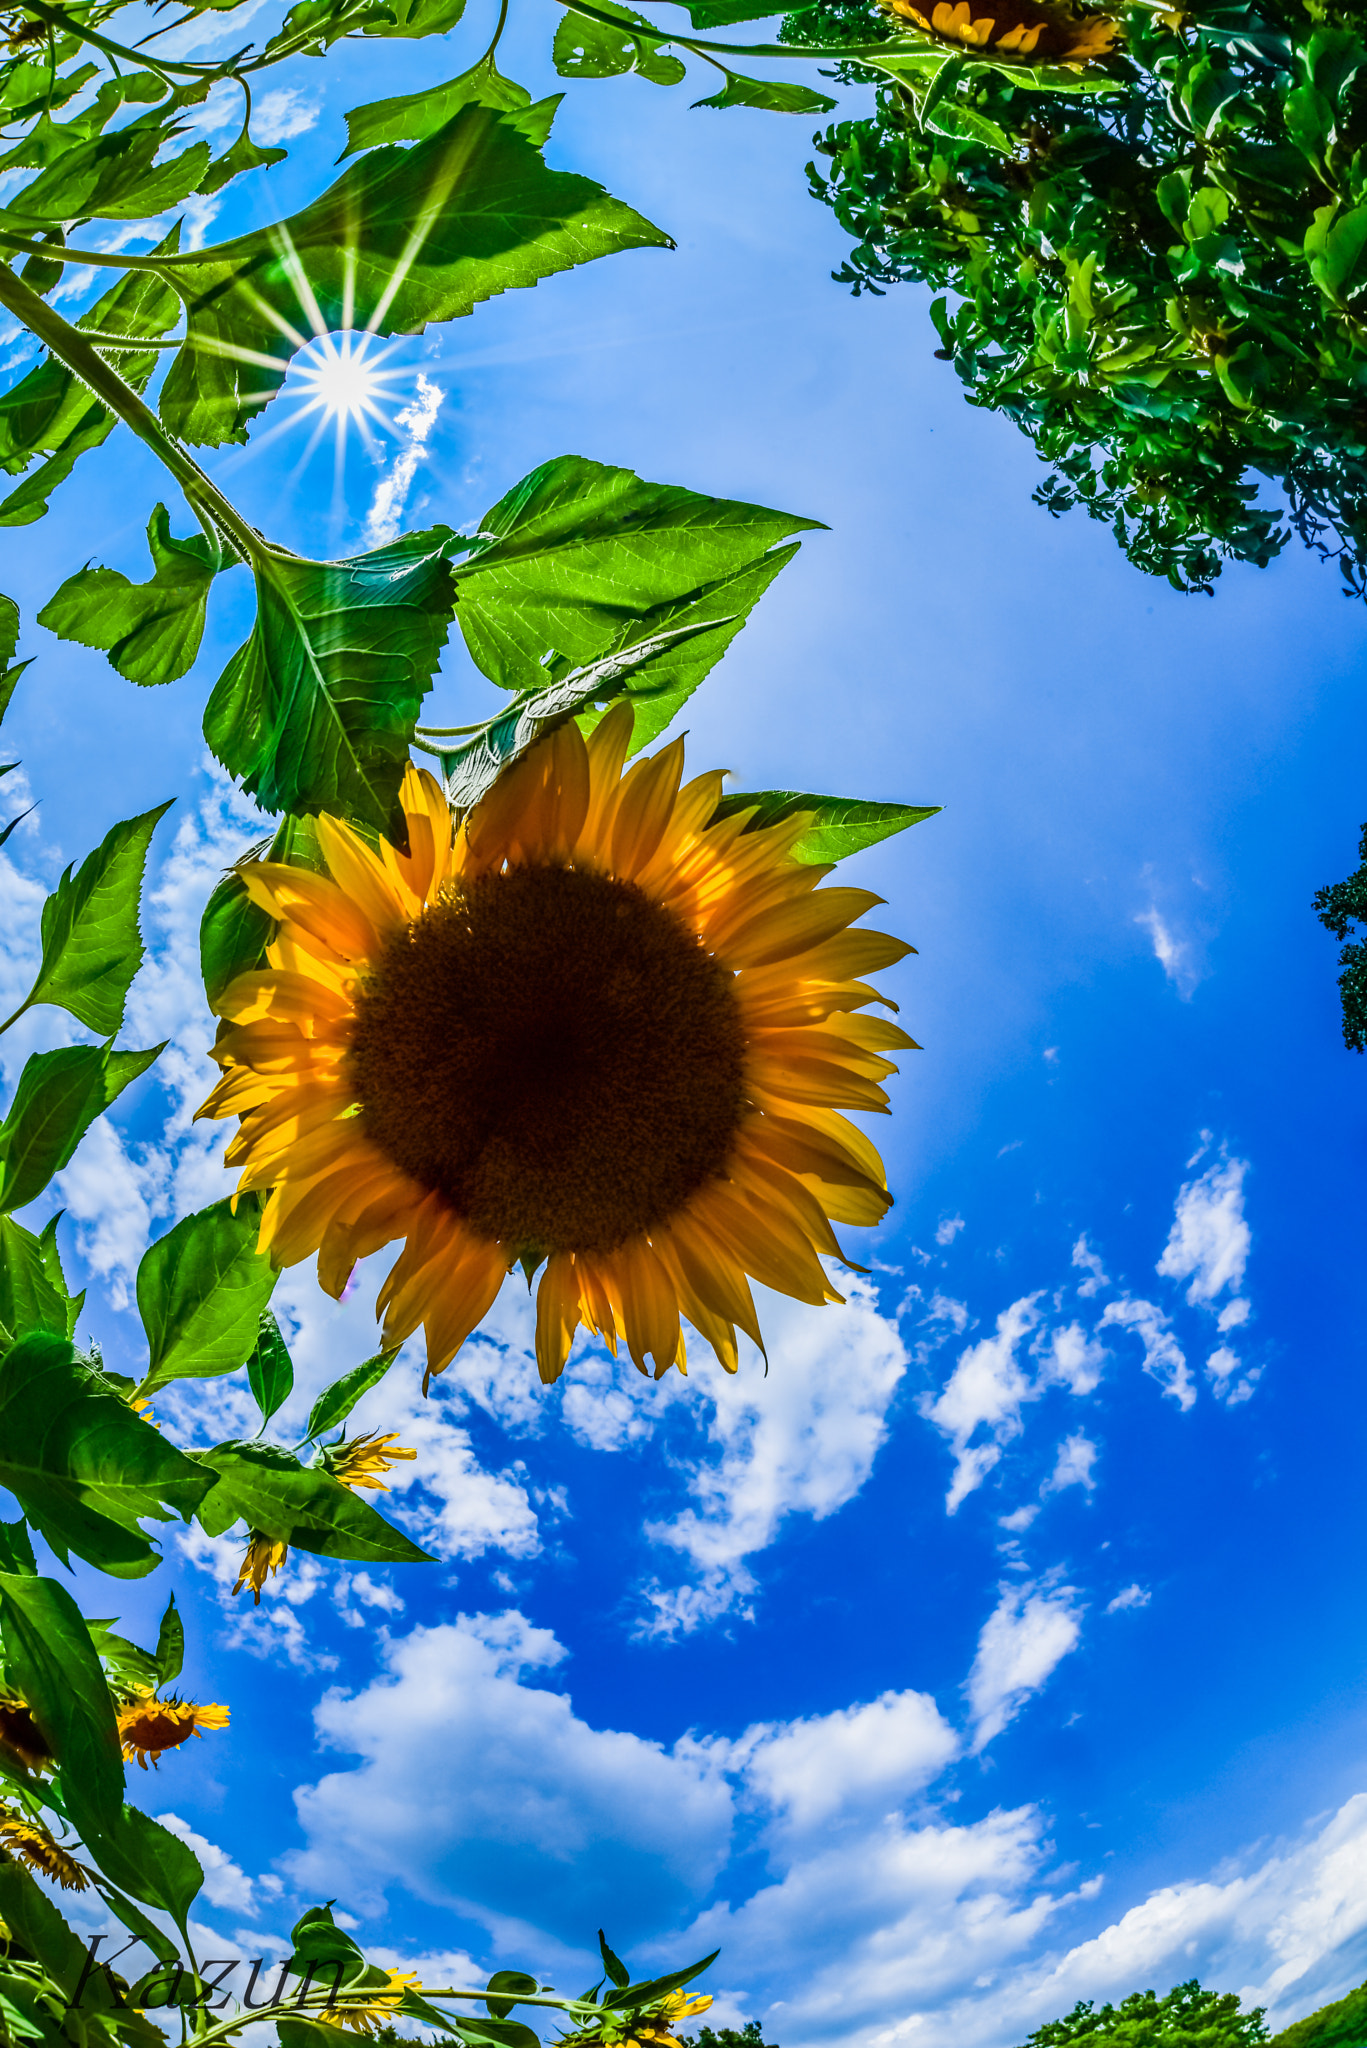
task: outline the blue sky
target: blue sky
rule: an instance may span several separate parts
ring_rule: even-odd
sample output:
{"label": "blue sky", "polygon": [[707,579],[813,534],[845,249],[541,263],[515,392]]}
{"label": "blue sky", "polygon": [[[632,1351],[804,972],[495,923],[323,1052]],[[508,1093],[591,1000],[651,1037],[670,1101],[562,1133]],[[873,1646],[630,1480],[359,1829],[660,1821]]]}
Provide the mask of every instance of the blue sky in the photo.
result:
{"label": "blue sky", "polygon": [[[196,1693],[232,1704],[233,1728],[166,1762],[144,1801],[209,1843],[205,1925],[247,1955],[274,1953],[296,1905],[334,1895],[377,1951],[440,1975],[524,1962],[577,1989],[597,1924],[642,1964],[721,1948],[718,2009],[782,2043],[1010,2043],[1074,2003],[1197,1975],[1296,2017],[1367,1975],[1367,1772],[1360,1682],[1364,1064],[1340,1045],[1333,948],[1308,899],[1355,866],[1367,721],[1358,680],[1365,616],[1302,554],[1184,599],[1126,566],[1104,529],[1031,506],[1039,465],[1012,427],[965,407],[914,288],[856,302],[829,280],[842,237],[805,191],[808,121],[705,110],[632,79],[570,88],[547,154],[635,204],[678,240],[513,294],[395,351],[398,403],[439,391],[407,493],[406,524],[471,521],[541,459],[566,451],[823,520],[688,712],[690,762],[733,767],[738,783],[943,803],[943,815],[850,865],[920,952],[887,979],[917,1039],[880,1138],[898,1201],[844,1310],[765,1304],[771,1363],[650,1385],[585,1349],[552,1394],[535,1383],[526,1299],[512,1287],[425,1407],[407,1357],[359,1414],[420,1449],[391,1499],[440,1564],[357,1577],[302,1559],[255,1613],[228,1599],[237,1546],[170,1538],[165,1570],[116,1594],[82,1573],[87,1608],[149,1631],[170,1584],[188,1612]],[[198,724],[209,684],[246,625],[246,594],[225,578],[196,673],[146,691],[30,623],[58,580],[89,556],[143,575],[142,525],[163,484],[122,437],[91,458],[44,523],[7,533],[3,585],[25,607],[27,672],[5,727],[40,809],[0,855],[10,983],[23,992],[44,889],[114,821],[179,792],[156,843],[148,964],[133,994],[127,1042],[174,1044],[63,1177],[71,1265],[93,1284],[87,1327],[120,1365],[137,1355],[129,1281],[146,1241],[225,1188],[219,1133],[186,1122],[208,1079],[192,941],[206,890],[256,830],[207,765]],[[309,431],[288,388],[245,451],[212,464],[248,512],[301,550],[353,550],[415,426],[351,454],[339,492],[326,449],[298,468]],[[476,7],[448,45],[349,49],[290,72],[273,118],[295,153],[209,230],[279,212],[323,182],[349,106],[458,71],[483,47]],[[294,1411],[371,1347],[375,1270],[339,1309],[297,1268],[278,1291],[300,1375]],[[175,1410],[199,1442],[243,1426],[238,1394],[209,1383]],[[530,0],[503,67],[535,91],[556,89]],[[453,645],[430,714],[474,715],[490,694]],[[64,1021],[39,1011],[4,1041],[6,1077]]]}

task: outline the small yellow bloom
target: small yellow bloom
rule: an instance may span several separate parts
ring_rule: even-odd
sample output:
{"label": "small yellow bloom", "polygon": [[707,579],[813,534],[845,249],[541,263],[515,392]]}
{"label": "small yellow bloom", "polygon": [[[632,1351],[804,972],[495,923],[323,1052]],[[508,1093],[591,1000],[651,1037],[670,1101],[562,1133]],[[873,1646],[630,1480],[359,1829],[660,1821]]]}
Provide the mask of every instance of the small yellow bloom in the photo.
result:
{"label": "small yellow bloom", "polygon": [[254,1593],[254,1604],[259,1605],[261,1590],[268,1576],[279,1572],[288,1555],[288,1544],[282,1541],[278,1542],[254,1530],[250,1537],[233,1591],[234,1598],[246,1584]]}
{"label": "small yellow bloom", "polygon": [[337,2003],[327,2005],[326,2018],[332,2024],[366,2034],[375,2034],[395,2017],[406,1993],[410,1988],[420,1990],[417,1972],[403,1973],[390,1970],[387,1986],[364,1989],[354,2004],[343,2003],[351,1994],[344,1990],[337,1994]]}
{"label": "small yellow bloom", "polygon": [[44,1770],[55,1762],[54,1755],[37,1724],[27,1703],[18,1695],[0,1697],[0,1746],[29,1770]]}
{"label": "small yellow bloom", "polygon": [[937,37],[970,49],[982,49],[1040,61],[1079,65],[1109,54],[1118,33],[1116,23],[1102,15],[1080,15],[1061,0],[972,0],[908,0],[883,0],[883,4],[893,13]]}
{"label": "small yellow bloom", "polygon": [[133,1698],[119,1707],[117,1721],[124,1759],[146,1769],[148,1756],[157,1766],[160,1754],[185,1742],[192,1734],[199,1738],[205,1729],[215,1731],[228,1726],[229,1710],[221,1704],[201,1704],[172,1698],[161,1700],[149,1694]]}
{"label": "small yellow bloom", "polygon": [[18,1858],[31,1868],[55,1881],[64,1889],[79,1891],[88,1888],[89,1876],[85,1869],[63,1849],[43,1826],[10,1808],[0,1808],[0,1849]]}
{"label": "small yellow bloom", "polygon": [[416,1460],[417,1450],[398,1446],[396,1432],[374,1433],[329,1447],[325,1453],[325,1463],[332,1476],[348,1487],[389,1491],[381,1476],[392,1463]]}
{"label": "small yellow bloom", "polygon": [[684,2020],[706,2011],[713,2005],[713,1997],[704,1994],[690,1995],[681,1990],[671,1994],[620,2037],[616,2048],[682,2048],[672,2030]]}

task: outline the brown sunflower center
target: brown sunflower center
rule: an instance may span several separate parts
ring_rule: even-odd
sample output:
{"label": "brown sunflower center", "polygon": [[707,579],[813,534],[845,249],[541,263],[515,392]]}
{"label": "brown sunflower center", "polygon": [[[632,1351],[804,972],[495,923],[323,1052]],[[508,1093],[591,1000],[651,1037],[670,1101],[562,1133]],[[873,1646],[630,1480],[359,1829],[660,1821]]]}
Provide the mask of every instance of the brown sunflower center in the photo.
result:
{"label": "brown sunflower center", "polygon": [[744,1040],[732,977],[670,911],[633,885],[581,868],[524,865],[480,880],[434,905],[387,944],[359,1006],[350,1059],[366,1135],[415,1181],[440,1193],[478,1235],[545,1250],[607,1251],[666,1218],[724,1167],[739,1124],[744,1098]]}

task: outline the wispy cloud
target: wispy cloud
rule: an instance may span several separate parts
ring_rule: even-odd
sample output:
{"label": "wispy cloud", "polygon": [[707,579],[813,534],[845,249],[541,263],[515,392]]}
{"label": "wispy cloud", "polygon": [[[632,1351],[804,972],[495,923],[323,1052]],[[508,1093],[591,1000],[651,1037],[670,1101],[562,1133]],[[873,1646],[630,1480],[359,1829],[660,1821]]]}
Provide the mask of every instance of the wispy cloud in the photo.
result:
{"label": "wispy cloud", "polygon": [[427,449],[427,445],[445,394],[442,387],[422,373],[418,374],[415,398],[395,418],[405,437],[393,464],[376,486],[365,528],[366,546],[376,549],[393,541],[398,535],[409,491]]}
{"label": "wispy cloud", "polygon": [[982,1628],[974,1664],[966,1688],[975,1726],[971,1752],[977,1754],[1015,1717],[1031,1696],[1043,1687],[1061,1659],[1077,1647],[1081,1634],[1081,1610],[1076,1589],[1050,1578],[1035,1583],[1002,1586],[998,1603]]}
{"label": "wispy cloud", "polygon": [[1148,932],[1155,956],[1168,979],[1173,984],[1182,1000],[1189,1000],[1201,978],[1201,972],[1195,958],[1195,952],[1190,940],[1177,936],[1156,907],[1152,906],[1135,916],[1134,923]]}

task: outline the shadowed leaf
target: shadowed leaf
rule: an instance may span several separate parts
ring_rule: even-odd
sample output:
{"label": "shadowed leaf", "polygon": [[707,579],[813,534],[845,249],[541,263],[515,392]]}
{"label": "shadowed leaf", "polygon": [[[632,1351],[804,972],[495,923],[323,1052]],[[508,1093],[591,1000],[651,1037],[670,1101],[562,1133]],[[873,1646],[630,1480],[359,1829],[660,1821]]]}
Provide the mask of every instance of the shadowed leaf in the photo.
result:
{"label": "shadowed leaf", "polygon": [[799,813],[811,813],[812,823],[792,849],[796,859],[815,864],[832,863],[939,813],[941,806],[920,806],[803,794],[789,791],[730,793],[717,806],[712,823],[753,809],[755,814],[746,829],[756,830],[771,826]]}
{"label": "shadowed leaf", "polygon": [[272,1539],[320,1555],[374,1563],[408,1563],[433,1560],[352,1491],[321,1467],[304,1467],[294,1455],[272,1444],[229,1443],[200,1454],[201,1465],[219,1478],[198,1508],[198,1519],[210,1536],[222,1534],[240,1520]]}

